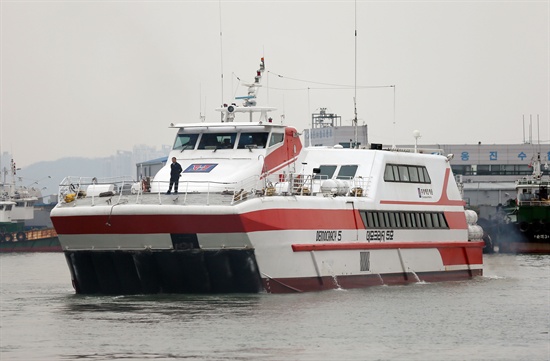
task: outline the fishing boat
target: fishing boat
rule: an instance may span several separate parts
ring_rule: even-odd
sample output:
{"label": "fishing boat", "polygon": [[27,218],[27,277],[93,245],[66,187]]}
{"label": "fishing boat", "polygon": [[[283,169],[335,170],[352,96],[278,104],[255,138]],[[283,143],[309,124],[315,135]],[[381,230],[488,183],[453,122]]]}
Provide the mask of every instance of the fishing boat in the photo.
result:
{"label": "fishing boat", "polygon": [[[21,186],[17,186],[15,182],[16,168],[15,163],[11,159],[10,172],[12,181],[8,182],[4,179],[0,186],[0,253],[23,252],[61,252],[61,248],[57,234],[54,228],[45,225],[41,227],[31,227],[26,224],[35,218],[35,208],[38,204],[37,189]],[[4,170],[4,175],[9,171]]]}
{"label": "fishing boat", "polygon": [[505,208],[505,214],[496,226],[498,230],[498,242],[499,252],[506,253],[550,254],[550,176],[543,176],[541,154],[537,153],[529,165],[534,169],[532,175],[516,180],[516,198],[511,200],[511,204]]}
{"label": "fishing boat", "polygon": [[[379,143],[363,148],[346,149],[342,147],[303,147],[296,128],[273,123],[268,114],[273,108],[256,105],[256,94],[265,68],[263,58],[254,81],[248,85],[248,95],[238,98],[243,104],[226,104],[218,110],[223,114],[223,121],[216,123],[171,124],[177,134],[168,159],[176,158],[182,169],[176,193],[170,191],[170,164],[165,165],[150,181],[135,182],[130,178],[104,180],[69,176],[60,184],[59,203],[50,213],[69,267],[75,291],[80,294],[208,293],[251,292],[286,293],[409,283],[468,279],[482,274],[483,230],[477,225],[475,212],[466,211],[449,164],[449,157],[436,150],[408,149],[384,149]],[[236,122],[238,115],[244,115],[248,121]]]}

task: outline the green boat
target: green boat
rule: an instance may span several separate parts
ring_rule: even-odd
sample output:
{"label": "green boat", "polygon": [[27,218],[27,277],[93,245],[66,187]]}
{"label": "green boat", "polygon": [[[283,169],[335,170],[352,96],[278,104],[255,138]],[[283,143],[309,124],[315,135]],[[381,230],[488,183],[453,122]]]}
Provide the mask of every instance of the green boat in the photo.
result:
{"label": "green boat", "polygon": [[[34,219],[38,197],[32,191],[35,189],[24,187],[16,187],[15,182],[15,175],[16,169],[12,159],[11,171],[12,179],[11,183],[4,182],[0,184],[0,253],[17,252],[61,252],[61,248],[56,231],[53,227],[44,226],[38,227],[35,226],[31,227],[26,224]],[[2,173],[7,174],[6,169]]]}
{"label": "green boat", "polygon": [[[549,192],[550,184],[550,180],[549,176],[543,176],[540,153],[532,162],[533,172],[532,176],[522,178],[516,181],[516,199],[511,201],[506,209],[504,222],[500,226],[498,240],[499,252],[508,253],[550,254],[550,197]],[[549,166],[545,164],[546,169]]]}

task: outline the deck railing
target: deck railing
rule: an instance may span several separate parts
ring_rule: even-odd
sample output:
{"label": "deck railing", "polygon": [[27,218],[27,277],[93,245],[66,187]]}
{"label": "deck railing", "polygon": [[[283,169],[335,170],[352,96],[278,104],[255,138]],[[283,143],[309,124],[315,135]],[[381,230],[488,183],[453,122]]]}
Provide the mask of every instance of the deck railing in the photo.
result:
{"label": "deck railing", "polygon": [[[168,181],[139,182],[129,177],[94,178],[90,177],[67,177],[60,183],[58,196],[61,203],[75,205],[82,202],[94,206],[101,200],[113,205],[129,203],[136,204],[174,204],[176,198],[178,204],[233,204],[257,197],[280,195],[289,196],[310,196],[315,195],[364,197],[368,195],[370,179],[360,177],[332,180],[329,184],[326,176],[291,173],[282,175],[273,175],[265,177],[253,176],[238,182],[228,182],[180,181],[177,198],[172,192],[170,196],[160,191],[168,188]],[[152,188],[154,192],[148,191]]]}

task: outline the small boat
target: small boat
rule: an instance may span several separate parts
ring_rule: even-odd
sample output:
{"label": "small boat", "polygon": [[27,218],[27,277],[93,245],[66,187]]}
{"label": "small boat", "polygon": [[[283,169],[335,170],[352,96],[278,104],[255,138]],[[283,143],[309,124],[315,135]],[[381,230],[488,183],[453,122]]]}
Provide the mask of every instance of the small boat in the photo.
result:
{"label": "small boat", "polygon": [[[449,164],[450,156],[418,149],[384,149],[379,143],[364,148],[345,149],[341,147],[303,147],[297,130],[290,126],[274,124],[268,114],[273,108],[256,105],[256,95],[265,68],[263,58],[259,69],[240,105],[231,102],[218,109],[223,115],[223,122],[172,124],[176,132],[174,144],[168,158],[176,158],[182,169],[176,193],[169,191],[170,163],[159,171],[152,180],[134,181],[130,178],[104,180],[68,176],[60,185],[59,202],[51,213],[77,294],[212,293],[249,292],[286,293],[372,286],[469,279],[483,273],[483,230],[478,226],[475,212],[466,210]],[[244,115],[248,121],[235,122],[237,115]]]}
{"label": "small boat", "polygon": [[16,186],[15,181],[15,175],[16,169],[13,160],[11,162],[11,183],[2,183],[0,186],[1,190],[0,197],[0,253],[23,252],[62,252],[57,234],[54,228],[45,225],[41,227],[30,227],[26,225],[34,218],[38,197],[31,191],[34,190],[21,186]]}
{"label": "small boat", "polygon": [[532,176],[524,177],[516,181],[516,197],[505,210],[505,217],[495,226],[498,230],[498,242],[499,252],[504,253],[550,254],[550,176],[543,176],[541,156],[538,152],[531,164],[533,171]]}

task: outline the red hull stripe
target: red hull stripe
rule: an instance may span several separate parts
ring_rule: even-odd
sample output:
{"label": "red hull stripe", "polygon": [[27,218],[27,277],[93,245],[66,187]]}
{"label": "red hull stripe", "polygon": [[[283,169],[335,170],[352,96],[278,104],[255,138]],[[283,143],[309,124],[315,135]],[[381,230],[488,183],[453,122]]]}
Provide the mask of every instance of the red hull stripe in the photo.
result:
{"label": "red hull stripe", "polygon": [[437,248],[441,255],[444,265],[448,266],[453,265],[476,264],[482,264],[482,250],[485,242],[400,242],[368,243],[337,243],[315,244],[292,244],[293,252],[316,251],[356,250],[402,249],[414,249]]}
{"label": "red hull stripe", "polygon": [[[314,230],[337,229],[365,229],[358,211],[354,210],[298,209],[268,209],[243,214],[199,215],[115,215],[110,216],[105,215],[97,216],[51,217],[58,234],[138,234],[161,233],[236,233],[281,230]],[[447,212],[450,229],[465,229],[465,221],[461,222],[462,212],[455,213]]]}
{"label": "red hull stripe", "polygon": [[459,247],[466,248],[483,248],[484,246],[483,242],[404,242],[391,242],[375,243],[355,242],[353,243],[336,243],[314,244],[293,244],[292,248],[294,252],[311,251],[322,251],[345,250],[394,249],[409,249],[432,248],[455,248]]}
{"label": "red hull stripe", "polygon": [[273,209],[246,213],[241,215],[234,214],[224,215],[112,215],[109,220],[108,215],[98,216],[51,217],[58,234],[136,234],[159,233],[236,233],[277,230],[307,229],[355,229],[355,218],[352,210],[314,210],[292,209]]}

